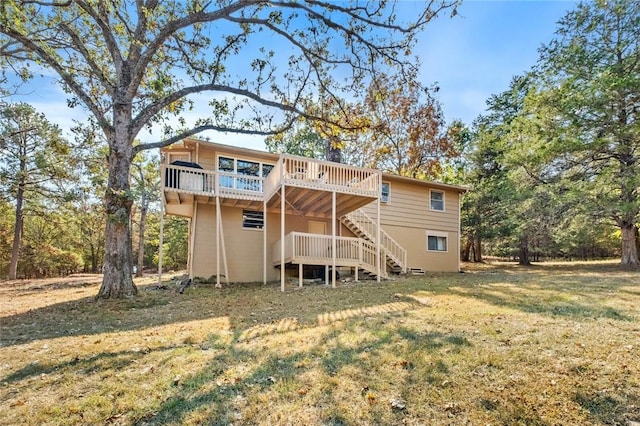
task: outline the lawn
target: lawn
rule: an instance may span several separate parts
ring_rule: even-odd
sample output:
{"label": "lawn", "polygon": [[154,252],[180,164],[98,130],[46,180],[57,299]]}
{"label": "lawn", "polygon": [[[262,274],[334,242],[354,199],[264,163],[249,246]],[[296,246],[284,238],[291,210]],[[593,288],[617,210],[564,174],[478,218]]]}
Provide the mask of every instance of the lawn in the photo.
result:
{"label": "lawn", "polygon": [[130,301],[93,301],[100,281],[98,276],[83,276],[62,280],[0,282],[0,424],[77,424],[366,425],[640,425],[640,270],[625,270],[610,262],[550,263],[523,268],[508,264],[465,266],[465,274],[430,274],[385,282],[342,283],[336,290],[318,284],[279,292],[279,285],[244,284],[218,289],[202,283],[180,294],[170,289],[155,289],[152,277],[139,281],[140,297]]}

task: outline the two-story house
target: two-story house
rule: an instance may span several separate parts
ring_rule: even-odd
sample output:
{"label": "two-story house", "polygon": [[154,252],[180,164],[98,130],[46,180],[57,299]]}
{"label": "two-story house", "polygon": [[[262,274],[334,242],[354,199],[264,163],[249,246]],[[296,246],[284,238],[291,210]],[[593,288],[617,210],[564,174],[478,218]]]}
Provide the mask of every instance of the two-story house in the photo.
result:
{"label": "two-story house", "polygon": [[219,285],[223,276],[227,282],[281,281],[283,291],[287,277],[298,277],[301,286],[305,274],[324,270],[324,277],[335,286],[337,270],[347,268],[356,278],[364,272],[382,279],[393,273],[412,271],[459,271],[460,199],[466,188],[397,176],[370,169],[284,154],[275,154],[192,139],[186,140],[162,149],[163,206],[166,213],[189,218],[189,252],[188,271],[190,276],[209,277],[215,275]]}

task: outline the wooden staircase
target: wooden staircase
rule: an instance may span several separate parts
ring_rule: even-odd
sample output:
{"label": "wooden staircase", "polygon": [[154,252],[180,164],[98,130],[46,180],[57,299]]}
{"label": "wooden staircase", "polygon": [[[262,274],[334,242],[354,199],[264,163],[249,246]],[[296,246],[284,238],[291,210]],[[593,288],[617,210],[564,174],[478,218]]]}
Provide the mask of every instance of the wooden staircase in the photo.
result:
{"label": "wooden staircase", "polygon": [[[341,222],[358,237],[376,243],[377,225],[374,220],[365,213],[362,209],[358,209],[347,214],[341,217]],[[402,247],[390,236],[382,229],[380,229],[381,248],[385,256],[388,269],[394,273],[399,273],[406,272],[407,268],[407,251]]]}

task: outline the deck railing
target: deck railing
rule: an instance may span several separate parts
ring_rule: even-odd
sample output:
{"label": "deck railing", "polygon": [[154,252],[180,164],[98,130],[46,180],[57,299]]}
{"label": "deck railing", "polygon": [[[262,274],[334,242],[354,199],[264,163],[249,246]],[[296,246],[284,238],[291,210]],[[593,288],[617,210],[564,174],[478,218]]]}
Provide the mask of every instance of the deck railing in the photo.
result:
{"label": "deck railing", "polygon": [[282,185],[341,192],[376,198],[380,193],[380,171],[302,157],[283,154],[265,181],[265,193],[268,199]]}
{"label": "deck railing", "polygon": [[212,196],[218,194],[225,197],[255,200],[263,200],[264,178],[247,175],[242,175],[230,172],[215,171],[174,165],[162,165],[161,170],[162,181],[164,190],[191,194]]}
{"label": "deck railing", "polygon": [[[285,254],[284,263],[319,265],[331,265],[333,261],[332,256],[332,237],[328,235],[315,234],[296,232],[291,232],[285,236]],[[363,239],[350,237],[336,237],[336,266],[344,266],[359,267],[374,273],[377,271],[376,260],[376,246],[371,242]],[[272,260],[274,265],[281,264],[281,239],[272,245]],[[384,274],[384,267],[381,272]]]}
{"label": "deck railing", "polygon": [[219,195],[231,198],[237,198],[255,200],[270,199],[277,190],[283,185],[338,192],[374,198],[380,195],[380,171],[284,154],[280,158],[266,178],[223,171],[217,171],[174,165],[162,165],[161,173],[165,190],[200,195]]}
{"label": "deck railing", "polygon": [[[380,239],[381,247],[385,250],[386,254],[390,257],[406,272],[407,262],[407,251],[388,234],[384,230],[380,229]],[[361,208],[345,215],[345,218],[355,224],[370,241],[375,242],[377,233],[377,225],[374,220],[365,213]]]}

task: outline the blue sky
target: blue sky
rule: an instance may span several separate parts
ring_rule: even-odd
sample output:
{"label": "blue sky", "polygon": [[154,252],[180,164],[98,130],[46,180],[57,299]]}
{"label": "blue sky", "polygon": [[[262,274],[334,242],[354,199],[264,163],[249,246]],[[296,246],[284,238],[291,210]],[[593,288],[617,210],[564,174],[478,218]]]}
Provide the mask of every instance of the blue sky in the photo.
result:
{"label": "blue sky", "polygon": [[[440,88],[438,95],[448,122],[458,118],[469,125],[485,108],[485,102],[489,96],[506,90],[512,77],[527,71],[535,64],[538,58],[538,48],[552,39],[559,19],[575,6],[575,1],[515,0],[495,0],[491,1],[467,0],[458,9],[458,16],[450,19],[447,13],[429,24],[419,38],[419,43],[414,52],[422,59],[421,78],[424,84],[437,83]],[[45,113],[50,121],[67,130],[71,125],[73,118],[81,119],[87,115],[81,108],[69,109],[66,105],[66,95],[54,84],[52,78],[44,78],[33,82],[32,87],[22,89],[24,95],[13,100],[31,103],[37,110]],[[207,136],[213,141],[262,150],[264,149],[263,138],[235,135],[221,135],[210,132]],[[411,10],[419,5],[421,1],[401,0],[400,7]],[[140,138],[146,141],[156,141],[153,137],[141,133]],[[194,118],[207,111],[197,109],[190,114]],[[202,98],[203,103],[206,107],[206,99]]]}
{"label": "blue sky", "polygon": [[468,124],[485,110],[485,102],[490,95],[499,93],[507,89],[512,77],[526,72],[538,61],[538,48],[552,40],[559,20],[577,4],[572,1],[522,1],[511,0],[480,1],[466,0],[459,9],[459,16],[452,18],[440,17],[427,28],[421,38],[418,51],[423,63],[421,74],[424,83],[437,82],[440,88],[439,95],[447,121],[459,119]]}

